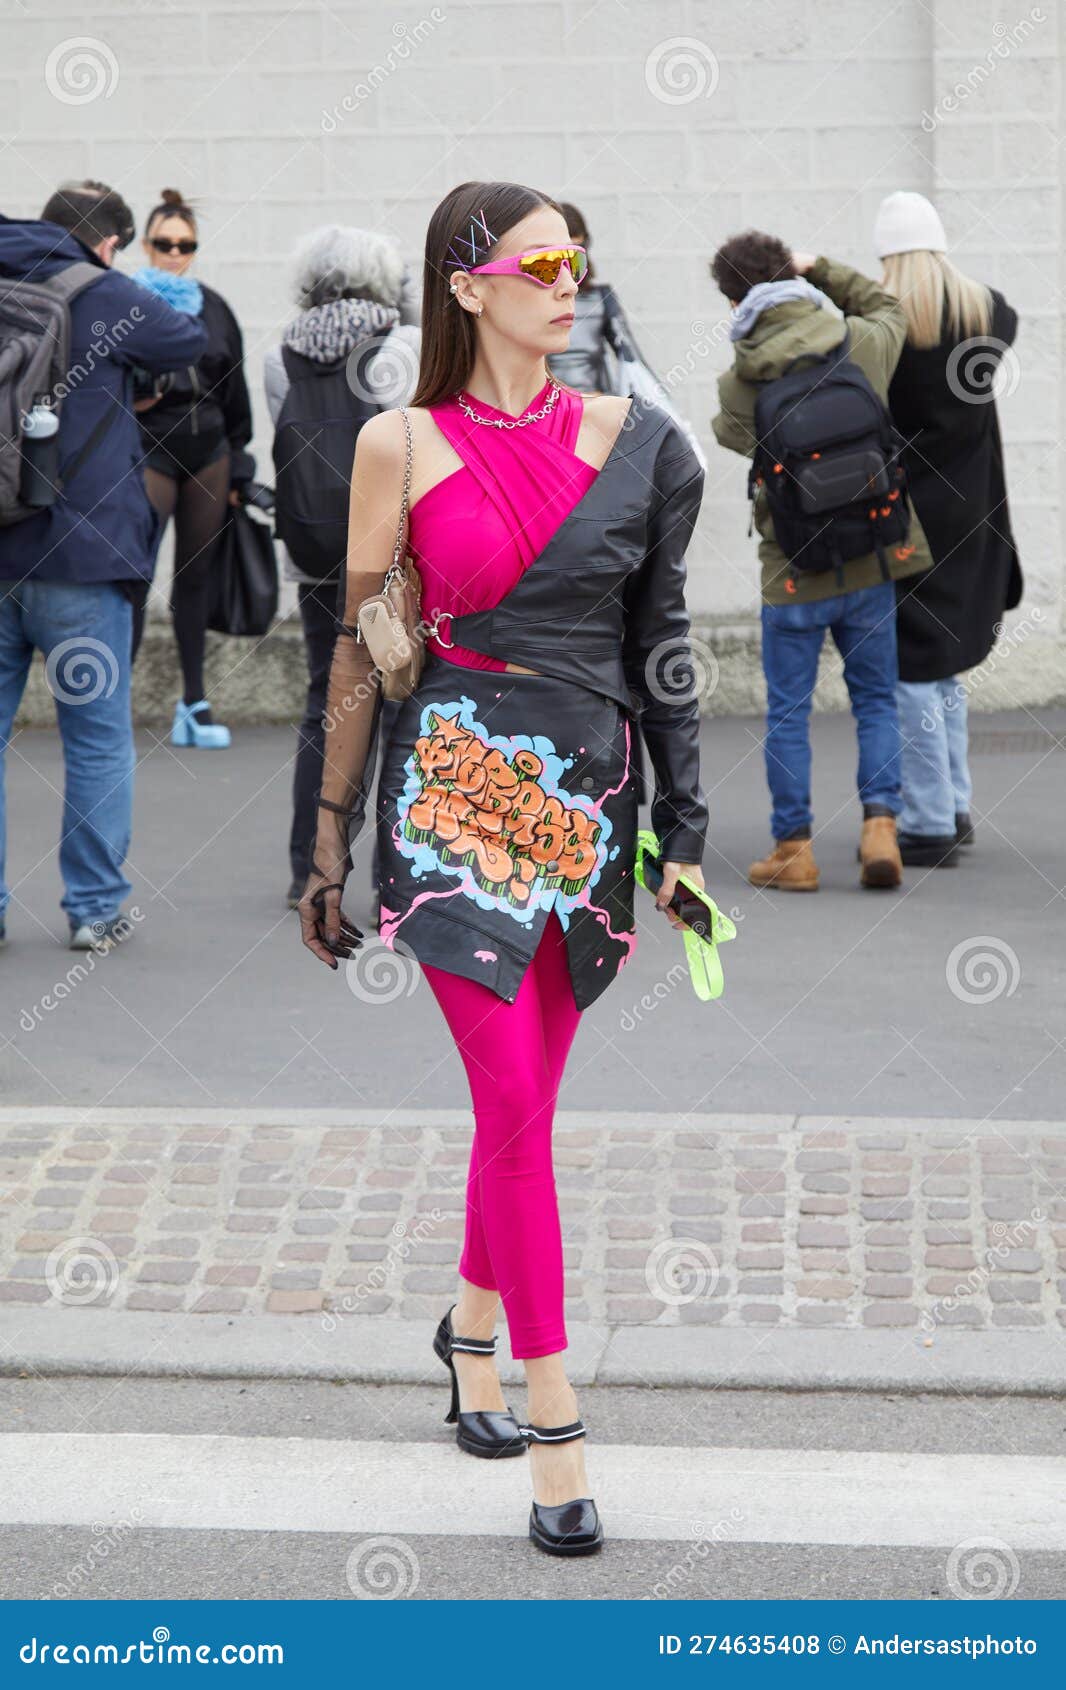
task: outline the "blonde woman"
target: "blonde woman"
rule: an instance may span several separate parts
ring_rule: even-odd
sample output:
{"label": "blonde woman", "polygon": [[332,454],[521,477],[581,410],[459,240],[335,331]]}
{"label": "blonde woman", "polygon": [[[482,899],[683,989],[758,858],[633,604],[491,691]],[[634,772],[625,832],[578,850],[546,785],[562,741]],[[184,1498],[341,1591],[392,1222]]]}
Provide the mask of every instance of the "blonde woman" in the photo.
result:
{"label": "blonde woman", "polygon": [[963,274],[950,260],[942,222],[934,206],[921,193],[897,191],[882,201],[873,233],[886,291],[898,296],[907,316],[907,338],[889,388],[889,406],[908,445],[904,456],[910,494],[932,552],[933,568],[897,583],[903,806],[898,827],[902,862],[918,866],[951,866],[973,839],[967,750],[966,691],[959,677],[988,656],[1005,612],[1021,600],[1022,577],[1010,519],[993,379],[1015,336],[1018,316],[999,292]]}

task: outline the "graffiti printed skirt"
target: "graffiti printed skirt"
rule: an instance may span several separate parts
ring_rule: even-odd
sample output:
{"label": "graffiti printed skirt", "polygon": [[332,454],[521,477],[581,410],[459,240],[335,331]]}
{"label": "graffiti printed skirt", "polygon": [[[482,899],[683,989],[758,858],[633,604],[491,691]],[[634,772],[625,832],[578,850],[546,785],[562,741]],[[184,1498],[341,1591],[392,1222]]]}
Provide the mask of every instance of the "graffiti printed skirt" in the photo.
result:
{"label": "graffiti printed skirt", "polygon": [[428,656],[419,685],[401,705],[383,752],[375,815],[379,853],[380,936],[387,945],[445,970],[481,981],[502,998],[512,1002],[553,909],[564,930],[575,1003],[585,1009],[609,985],[635,948],[633,898],[637,795],[630,765],[634,724],[619,702],[551,676],[462,668],[435,655]]}

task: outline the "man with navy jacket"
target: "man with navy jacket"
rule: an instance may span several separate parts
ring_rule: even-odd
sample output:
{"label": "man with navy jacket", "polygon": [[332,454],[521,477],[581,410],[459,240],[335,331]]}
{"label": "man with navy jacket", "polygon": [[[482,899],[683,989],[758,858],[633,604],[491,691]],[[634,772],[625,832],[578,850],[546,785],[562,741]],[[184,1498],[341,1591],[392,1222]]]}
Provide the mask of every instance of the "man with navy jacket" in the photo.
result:
{"label": "man with navy jacket", "polygon": [[[134,369],[160,374],[198,361],[207,339],[200,319],[181,313],[112,268],[115,253],[135,237],[134,219],[122,196],[103,183],[87,181],[63,186],[49,199],[39,221],[0,217],[0,294],[16,280],[43,281],[76,262],[96,264],[101,274],[70,302],[70,372],[60,406],[58,497],[52,505],[0,528],[0,944],[5,938],[5,910],[11,894],[4,878],[5,815],[2,762],[35,649],[41,651],[56,707],[65,760],[65,793],[59,856],[71,948],[85,950],[122,937],[130,930],[119,909],[133,887],[122,872],[130,842],[134,759],[130,698],[132,600],[153,578],[160,524],[145,492],[134,393]],[[0,313],[0,356],[5,331]]]}

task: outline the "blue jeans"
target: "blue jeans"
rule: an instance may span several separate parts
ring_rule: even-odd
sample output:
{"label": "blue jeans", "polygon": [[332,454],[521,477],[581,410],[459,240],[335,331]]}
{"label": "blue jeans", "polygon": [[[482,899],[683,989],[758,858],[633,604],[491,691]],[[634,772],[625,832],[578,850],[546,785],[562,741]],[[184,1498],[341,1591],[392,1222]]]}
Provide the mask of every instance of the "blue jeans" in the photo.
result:
{"label": "blue jeans", "polygon": [[888,582],[818,601],[762,606],[762,657],[768,692],[767,728],[764,751],[772,804],[771,827],[774,838],[780,840],[812,825],[809,719],[821,648],[828,628],[843,661],[844,676],[857,726],[859,748],[858,787],[862,803],[880,805],[897,816],[901,807],[900,735],[896,694],[898,674],[894,585]]}
{"label": "blue jeans", "polygon": [[58,863],[66,891],[61,903],[72,926],[114,916],[133,887],[121,872],[130,843],[134,754],[130,701],[131,603],[114,582],[82,584],[31,578],[24,581],[0,581],[0,917],[11,896],[4,879],[6,824],[3,762],[35,648],[41,651],[56,708],[65,761],[65,790]]}
{"label": "blue jeans", "polygon": [[968,762],[967,694],[955,676],[928,683],[899,682],[898,699],[902,740],[903,807],[900,819],[900,832],[922,836],[948,837],[956,834],[955,814],[969,812],[972,790]]}

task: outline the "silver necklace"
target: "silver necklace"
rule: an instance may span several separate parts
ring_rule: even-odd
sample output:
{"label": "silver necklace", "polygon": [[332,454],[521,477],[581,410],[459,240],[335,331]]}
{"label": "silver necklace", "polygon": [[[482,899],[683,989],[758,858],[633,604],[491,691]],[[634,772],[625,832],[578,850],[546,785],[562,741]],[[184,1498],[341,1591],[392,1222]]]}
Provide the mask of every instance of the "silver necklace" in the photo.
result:
{"label": "silver necklace", "polygon": [[555,406],[561,389],[554,377],[549,376],[552,388],[550,395],[544,404],[538,411],[525,414],[516,419],[492,418],[483,417],[466,401],[461,390],[456,393],[457,401],[464,412],[473,422],[499,428],[517,428],[541,419]]}

